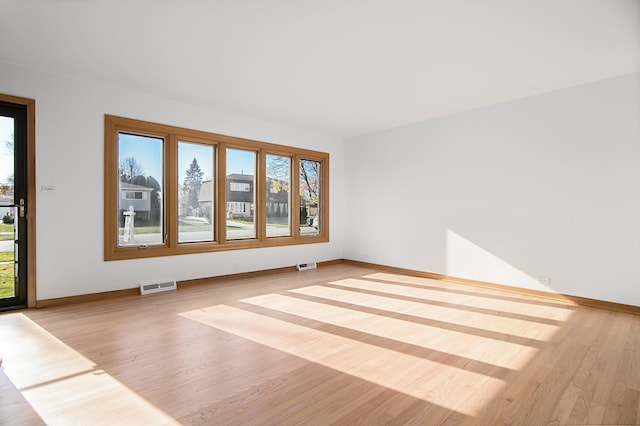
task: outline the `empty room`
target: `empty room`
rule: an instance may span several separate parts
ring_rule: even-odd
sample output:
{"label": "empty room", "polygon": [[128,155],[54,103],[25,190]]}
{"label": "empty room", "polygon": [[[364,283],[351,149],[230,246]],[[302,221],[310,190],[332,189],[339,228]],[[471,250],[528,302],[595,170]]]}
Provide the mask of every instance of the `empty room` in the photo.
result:
{"label": "empty room", "polygon": [[639,0],[491,0],[307,1],[137,0],[0,0],[0,407],[0,425],[376,425],[380,424],[453,425],[640,425],[640,21]]}

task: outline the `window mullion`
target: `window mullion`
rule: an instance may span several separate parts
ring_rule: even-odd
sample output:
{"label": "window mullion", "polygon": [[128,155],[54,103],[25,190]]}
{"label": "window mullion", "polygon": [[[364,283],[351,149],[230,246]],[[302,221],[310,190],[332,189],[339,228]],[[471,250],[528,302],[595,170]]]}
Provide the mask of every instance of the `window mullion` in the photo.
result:
{"label": "window mullion", "polygon": [[175,134],[167,135],[165,156],[166,160],[165,170],[166,182],[164,198],[166,217],[165,223],[166,228],[167,242],[168,247],[173,248],[177,247],[178,243],[178,202],[177,187],[178,183],[177,146],[177,138]]}
{"label": "window mullion", "polygon": [[293,159],[293,163],[291,175],[292,182],[291,199],[291,218],[292,234],[295,239],[300,239],[300,181],[299,177],[300,155],[296,154]]}
{"label": "window mullion", "polygon": [[260,241],[266,241],[266,170],[265,164],[266,162],[266,152],[262,149],[257,150],[256,181],[255,209],[256,231],[256,239]]}
{"label": "window mullion", "polygon": [[227,243],[226,233],[227,221],[227,204],[226,193],[227,169],[226,165],[227,151],[227,144],[223,142],[220,142],[218,151],[217,188],[216,229],[216,237],[219,244],[223,245]]}

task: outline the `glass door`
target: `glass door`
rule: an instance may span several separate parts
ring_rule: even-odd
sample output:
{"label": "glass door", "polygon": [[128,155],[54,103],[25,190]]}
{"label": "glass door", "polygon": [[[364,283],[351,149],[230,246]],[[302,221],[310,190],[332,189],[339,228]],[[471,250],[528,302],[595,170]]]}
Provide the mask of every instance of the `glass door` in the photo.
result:
{"label": "glass door", "polygon": [[26,106],[7,102],[0,102],[0,310],[13,309],[26,307],[27,303],[27,204],[27,159],[27,111]]}

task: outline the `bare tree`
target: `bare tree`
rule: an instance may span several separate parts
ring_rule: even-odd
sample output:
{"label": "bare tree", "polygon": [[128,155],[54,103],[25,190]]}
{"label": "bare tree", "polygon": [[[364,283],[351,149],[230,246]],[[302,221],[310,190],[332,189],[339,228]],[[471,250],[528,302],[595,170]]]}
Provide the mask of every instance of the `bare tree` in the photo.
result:
{"label": "bare tree", "polygon": [[289,157],[287,157],[276,155],[267,155],[266,170],[267,168],[267,178],[271,178],[272,190],[276,193],[282,191],[289,191],[289,185],[291,169],[291,161]]}
{"label": "bare tree", "polygon": [[121,160],[119,166],[119,174],[122,181],[130,182],[134,178],[137,176],[144,176],[144,170],[142,166],[136,162],[135,157],[128,157]]}
{"label": "bare tree", "polygon": [[308,197],[310,204],[318,206],[320,185],[319,181],[320,177],[320,162],[311,160],[300,160],[300,187],[301,195]]}

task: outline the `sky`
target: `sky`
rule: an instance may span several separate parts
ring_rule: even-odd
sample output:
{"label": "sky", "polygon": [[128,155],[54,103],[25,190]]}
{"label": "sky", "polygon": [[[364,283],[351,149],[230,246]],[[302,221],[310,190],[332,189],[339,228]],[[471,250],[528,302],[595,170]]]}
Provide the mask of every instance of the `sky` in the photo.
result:
{"label": "sky", "polygon": [[227,174],[237,173],[238,174],[255,175],[255,170],[256,156],[256,152],[236,149],[227,149]]}
{"label": "sky", "polygon": [[[163,156],[163,139],[149,136],[143,136],[120,133],[119,138],[119,156],[121,160],[130,157],[134,157],[137,163],[143,170],[145,176],[152,176],[160,182],[161,180],[164,161]],[[213,149],[211,145],[178,141],[178,162],[179,184],[183,183],[187,170],[195,157],[203,173],[203,180],[210,180],[213,176],[214,166]],[[240,173],[255,175],[256,152],[236,149],[228,149],[227,162],[227,174]]]}
{"label": "sky", "polygon": [[5,183],[8,177],[14,174],[13,154],[8,152],[5,148],[5,142],[11,138],[14,131],[13,118],[0,116],[0,183]]}
{"label": "sky", "polygon": [[204,181],[212,179],[213,161],[214,161],[213,152],[213,147],[209,145],[183,142],[178,142],[178,163],[179,183],[182,184],[186,176],[186,172],[193,161],[194,157],[196,159],[201,170],[204,174],[202,180]]}
{"label": "sky", "polygon": [[160,138],[119,133],[119,161],[131,157],[135,158],[136,164],[142,168],[144,176],[153,176],[158,182],[162,183],[163,167],[164,162],[163,155],[163,146],[164,140]]}

